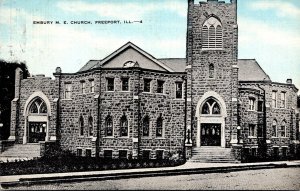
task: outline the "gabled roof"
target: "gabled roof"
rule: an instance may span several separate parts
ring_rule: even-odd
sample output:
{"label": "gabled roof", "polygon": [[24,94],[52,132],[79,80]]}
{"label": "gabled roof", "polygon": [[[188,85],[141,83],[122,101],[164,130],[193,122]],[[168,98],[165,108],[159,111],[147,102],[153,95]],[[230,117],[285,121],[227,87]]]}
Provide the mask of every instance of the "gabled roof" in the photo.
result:
{"label": "gabled roof", "polygon": [[96,61],[90,61],[83,67],[78,71],[84,71],[100,67],[105,67],[105,65],[128,49],[132,49],[139,53],[139,54],[143,56],[149,60],[157,65],[157,67],[161,68],[161,70],[172,72],[176,72],[174,70],[158,60],[154,57],[140,48],[134,44],[130,42],[127,43],[115,51],[111,54],[106,57],[102,60],[97,61],[97,64]]}
{"label": "gabled roof", "polygon": [[271,81],[271,79],[269,77],[260,66],[255,59],[239,59],[238,62],[239,71],[238,80],[241,81]]}
{"label": "gabled roof", "polygon": [[161,58],[163,59],[158,59],[159,61],[163,63],[167,66],[174,70],[176,72],[185,72],[186,64],[186,59],[184,58]]}

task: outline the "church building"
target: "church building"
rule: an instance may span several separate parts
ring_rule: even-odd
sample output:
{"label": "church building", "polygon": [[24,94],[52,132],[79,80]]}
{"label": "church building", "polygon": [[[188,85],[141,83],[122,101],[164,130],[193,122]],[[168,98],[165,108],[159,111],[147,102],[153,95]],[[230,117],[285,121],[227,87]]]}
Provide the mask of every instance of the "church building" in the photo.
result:
{"label": "church building", "polygon": [[238,59],[238,41],[237,0],[233,0],[229,3],[216,0],[209,0],[195,4],[193,0],[188,0],[186,50],[186,58],[157,58],[130,41],[103,59],[88,61],[77,73],[63,73],[63,69],[57,67],[53,79],[38,74],[23,80],[21,72],[17,69],[15,97],[12,101],[10,139],[16,145],[21,144],[25,145],[38,144],[42,151],[52,143],[56,143],[64,150],[68,150],[81,156],[113,158],[139,158],[158,159],[167,158],[177,153],[191,161],[210,162],[238,162],[249,156],[273,157],[275,159],[282,159],[299,155],[299,117],[297,107],[297,89],[290,78],[284,83],[273,82],[260,66],[255,59]]}

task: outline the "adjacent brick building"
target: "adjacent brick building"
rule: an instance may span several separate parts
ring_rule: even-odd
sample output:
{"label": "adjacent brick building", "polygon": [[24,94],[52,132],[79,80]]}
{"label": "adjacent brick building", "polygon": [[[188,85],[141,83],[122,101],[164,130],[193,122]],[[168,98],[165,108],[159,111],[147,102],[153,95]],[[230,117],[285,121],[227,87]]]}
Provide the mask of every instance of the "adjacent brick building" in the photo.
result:
{"label": "adjacent brick building", "polygon": [[231,148],[237,160],[242,160],[241,156],[254,155],[279,157],[295,156],[299,143],[299,135],[297,101],[297,89],[289,78],[286,83],[273,82],[255,60],[238,60],[238,51],[237,1],[233,0],[229,3],[215,0],[194,4],[193,0],[188,0],[188,14],[186,58],[157,59],[134,44],[129,42],[102,60],[91,60],[76,73],[63,73],[59,67],[55,71],[53,79],[39,75],[21,80],[13,104],[11,128],[11,138],[18,144],[27,144],[39,142],[58,142],[61,148],[85,156],[121,158],[166,158],[176,153],[181,153],[188,158],[192,157],[193,150],[202,147],[210,147]]}

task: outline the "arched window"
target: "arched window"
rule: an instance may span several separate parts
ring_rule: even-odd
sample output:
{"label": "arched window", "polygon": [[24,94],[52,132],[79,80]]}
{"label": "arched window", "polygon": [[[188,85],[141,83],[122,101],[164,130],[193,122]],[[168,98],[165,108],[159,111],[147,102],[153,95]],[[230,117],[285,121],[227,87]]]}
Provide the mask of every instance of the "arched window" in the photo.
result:
{"label": "arched window", "polygon": [[215,65],[211,64],[209,66],[209,78],[214,78],[214,66]]}
{"label": "arched window", "polygon": [[277,137],[277,122],[274,118],[272,125],[272,131],[273,129],[272,134],[273,137]]}
{"label": "arched window", "polygon": [[124,114],[121,118],[120,123],[120,132],[121,130],[120,134],[121,132],[121,137],[124,136],[128,136],[128,123],[127,119],[125,115]]}
{"label": "arched window", "polygon": [[113,136],[113,121],[111,116],[107,116],[105,122],[105,130],[106,128],[105,135],[108,136]]}
{"label": "arched window", "polygon": [[202,27],[202,48],[205,49],[222,49],[223,47],[223,37],[222,26],[219,20],[214,17],[210,17],[210,18],[206,20]]}
{"label": "arched window", "polygon": [[219,104],[212,98],[211,98],[207,100],[204,104],[202,108],[202,109],[201,113],[207,115],[217,115],[221,114],[221,109]]}
{"label": "arched window", "polygon": [[80,136],[83,136],[84,134],[84,120],[82,116],[80,116],[79,120],[80,132]]}
{"label": "arched window", "polygon": [[156,125],[157,125],[156,128],[156,137],[163,137],[163,120],[161,116],[159,117],[158,117]]}
{"label": "arched window", "polygon": [[37,97],[31,105],[29,109],[29,113],[34,114],[46,114],[47,112],[47,108],[46,104],[42,99],[38,97],[38,99]]}
{"label": "arched window", "polygon": [[284,119],[281,124],[281,128],[280,132],[281,130],[280,136],[282,137],[286,137],[286,123]]}
{"label": "arched window", "polygon": [[145,118],[144,116],[143,123],[143,136],[149,136],[149,118],[147,115]]}
{"label": "arched window", "polygon": [[93,136],[93,117],[90,116],[88,122],[88,124],[89,136]]}

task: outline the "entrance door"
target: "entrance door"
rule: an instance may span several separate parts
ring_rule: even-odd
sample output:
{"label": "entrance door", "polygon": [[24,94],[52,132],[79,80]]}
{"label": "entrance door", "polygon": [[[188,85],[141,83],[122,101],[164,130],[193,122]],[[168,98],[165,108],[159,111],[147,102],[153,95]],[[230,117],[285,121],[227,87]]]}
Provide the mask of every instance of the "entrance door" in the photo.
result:
{"label": "entrance door", "polygon": [[46,126],[47,126],[46,122],[29,122],[29,141],[27,142],[32,143],[38,143],[40,141],[45,141],[46,133]]}
{"label": "entrance door", "polygon": [[221,124],[201,124],[201,146],[221,146]]}

